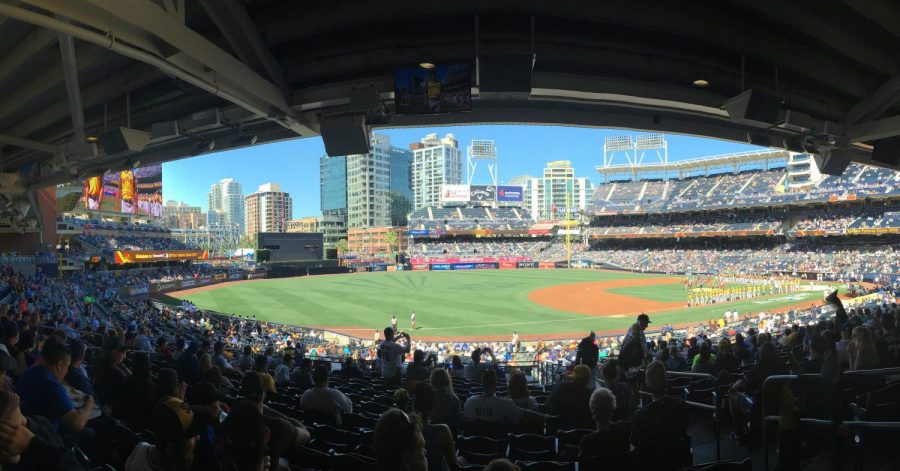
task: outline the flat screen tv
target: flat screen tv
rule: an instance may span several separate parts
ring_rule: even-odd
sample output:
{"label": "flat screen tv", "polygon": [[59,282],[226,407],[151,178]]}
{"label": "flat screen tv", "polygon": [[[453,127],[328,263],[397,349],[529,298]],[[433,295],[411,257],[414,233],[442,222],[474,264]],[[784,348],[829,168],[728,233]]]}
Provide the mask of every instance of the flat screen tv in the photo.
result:
{"label": "flat screen tv", "polygon": [[396,110],[397,114],[430,114],[465,111],[471,111],[471,88],[472,84],[471,67],[467,64],[444,64],[428,69],[420,67],[414,67],[394,70]]}

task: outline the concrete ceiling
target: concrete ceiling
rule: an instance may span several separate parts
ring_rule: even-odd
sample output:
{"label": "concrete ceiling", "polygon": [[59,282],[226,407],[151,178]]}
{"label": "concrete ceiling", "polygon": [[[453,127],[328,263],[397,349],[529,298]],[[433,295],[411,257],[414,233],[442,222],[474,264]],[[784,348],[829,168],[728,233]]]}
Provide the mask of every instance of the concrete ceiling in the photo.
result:
{"label": "concrete ceiling", "polygon": [[[318,135],[319,116],[348,110],[351,87],[373,86],[380,94],[385,113],[369,123],[373,127],[474,123],[536,123],[645,129],[746,141],[749,135],[775,146],[802,138],[818,147],[844,149],[858,161],[870,161],[871,141],[900,134],[900,3],[889,0],[826,0],[785,2],[774,0],[564,0],[548,2],[513,0],[459,0],[451,2],[339,0],[322,2],[275,0],[0,0],[0,154],[4,173],[25,168],[33,172],[18,184],[27,188],[60,183],[105,170],[164,161],[246,145]],[[471,112],[403,117],[393,112],[393,69],[414,66],[426,58],[438,63],[475,63],[477,51],[486,50],[533,50],[535,57],[531,99],[482,99],[475,83]],[[733,121],[721,107],[726,100],[748,89],[784,98],[782,118],[776,125],[755,125]],[[119,126],[149,132],[153,123],[179,122],[179,135],[154,138],[142,151],[112,153],[83,142]],[[533,36],[521,33],[522,22],[533,22]],[[696,78],[709,81],[707,88],[693,85]]]}

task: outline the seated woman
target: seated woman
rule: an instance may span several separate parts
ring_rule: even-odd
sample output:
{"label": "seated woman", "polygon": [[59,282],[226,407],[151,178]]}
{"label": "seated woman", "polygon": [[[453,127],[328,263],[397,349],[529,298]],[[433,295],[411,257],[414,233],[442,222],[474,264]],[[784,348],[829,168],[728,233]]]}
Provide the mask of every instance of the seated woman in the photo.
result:
{"label": "seated woman", "polygon": [[520,408],[536,412],[540,412],[540,408],[535,398],[530,395],[525,375],[520,371],[515,371],[510,376],[508,386],[508,392],[510,400]]}
{"label": "seated woman", "polygon": [[377,469],[385,471],[428,471],[428,466],[425,455],[425,442],[422,432],[420,421],[416,415],[411,416],[396,408],[392,408],[385,412],[379,419],[374,430],[373,441],[377,464]]}
{"label": "seated woman", "polygon": [[617,407],[616,397],[611,390],[604,388],[597,388],[592,394],[589,402],[592,417],[596,424],[596,430],[582,438],[579,448],[579,459],[592,458],[602,456],[608,458],[610,454],[627,452],[629,448],[631,423],[627,421],[612,422],[612,418]]}

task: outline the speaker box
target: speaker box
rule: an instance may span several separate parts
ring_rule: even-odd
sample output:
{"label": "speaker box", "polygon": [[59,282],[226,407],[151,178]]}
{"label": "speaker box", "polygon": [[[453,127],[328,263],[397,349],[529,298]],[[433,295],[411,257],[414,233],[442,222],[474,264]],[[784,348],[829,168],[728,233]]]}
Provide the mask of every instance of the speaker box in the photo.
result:
{"label": "speaker box", "polygon": [[159,139],[177,137],[179,134],[179,130],[177,121],[168,121],[164,122],[154,123],[151,126],[151,139],[155,140]]}
{"label": "speaker box", "polygon": [[532,85],[533,54],[527,53],[481,53],[478,62],[478,75],[480,99],[528,99],[531,93]]}
{"label": "speaker box", "polygon": [[844,172],[851,162],[849,158],[831,150],[826,150],[821,155],[813,154],[813,159],[817,167],[822,174],[834,176],[841,176]]}
{"label": "speaker box", "polygon": [[120,127],[99,135],[99,141],[106,155],[113,155],[125,152],[137,152],[142,151],[150,140],[150,134],[142,131],[123,127]]}
{"label": "speaker box", "polygon": [[752,90],[748,90],[726,101],[723,105],[724,108],[732,120],[764,127],[774,125],[778,120],[779,115],[783,99],[779,97],[761,92]]}
{"label": "speaker box", "polygon": [[353,115],[340,115],[324,116],[320,118],[320,132],[323,140],[327,155],[336,156],[370,153],[370,143],[364,115],[360,114]]}
{"label": "speaker box", "polygon": [[889,166],[897,170],[900,165],[900,137],[893,137],[877,140],[873,142],[873,150],[871,156],[872,160]]}

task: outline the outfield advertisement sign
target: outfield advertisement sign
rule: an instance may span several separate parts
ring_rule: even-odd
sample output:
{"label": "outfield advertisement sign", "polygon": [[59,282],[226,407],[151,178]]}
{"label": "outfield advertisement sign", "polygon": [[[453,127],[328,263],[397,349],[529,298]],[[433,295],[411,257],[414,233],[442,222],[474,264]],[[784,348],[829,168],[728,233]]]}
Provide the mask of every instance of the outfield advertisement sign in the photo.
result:
{"label": "outfield advertisement sign", "polygon": [[262,279],[267,278],[267,272],[263,271],[261,272],[255,272],[247,273],[246,278],[247,279],[249,280],[254,279]]}
{"label": "outfield advertisement sign", "polygon": [[181,288],[190,288],[195,287],[197,283],[196,280],[190,279],[192,280],[182,280],[181,283]]}
{"label": "outfield advertisement sign", "polygon": [[451,264],[447,263],[439,263],[435,264],[430,264],[430,270],[435,271],[447,271],[451,270]]}
{"label": "outfield advertisement sign", "polygon": [[243,279],[243,274],[238,272],[228,273],[228,280],[234,281]]}
{"label": "outfield advertisement sign", "polygon": [[471,263],[518,262],[531,260],[527,257],[515,256],[513,257],[459,257],[421,258],[414,258],[410,259],[410,264],[436,264]]}
{"label": "outfield advertisement sign", "polygon": [[[147,295],[151,293],[160,293],[216,284],[228,281],[235,281],[245,279],[245,273],[234,272],[227,274],[218,274],[211,276],[206,276],[194,279],[178,280],[147,284],[135,285],[118,289],[118,295],[125,297],[138,297]],[[246,274],[246,279],[258,279],[267,277],[267,272],[254,272]]]}
{"label": "outfield advertisement sign", "polygon": [[441,199],[442,203],[457,202],[465,203],[470,201],[470,189],[469,185],[449,184],[441,185]]}
{"label": "outfield advertisement sign", "polygon": [[496,190],[496,201],[501,202],[523,202],[523,188],[519,186],[498,186]]}
{"label": "outfield advertisement sign", "polygon": [[475,202],[494,202],[496,199],[496,188],[492,185],[470,185],[470,201]]}

